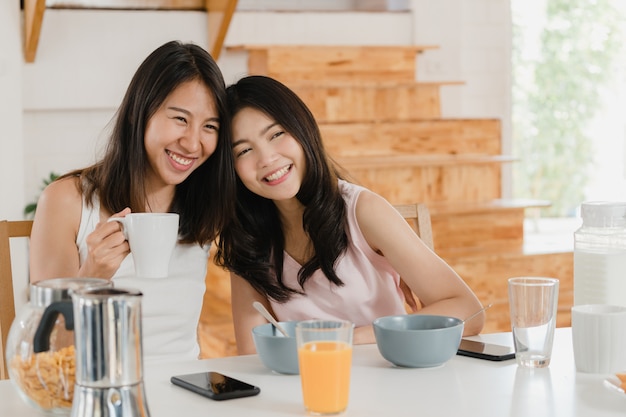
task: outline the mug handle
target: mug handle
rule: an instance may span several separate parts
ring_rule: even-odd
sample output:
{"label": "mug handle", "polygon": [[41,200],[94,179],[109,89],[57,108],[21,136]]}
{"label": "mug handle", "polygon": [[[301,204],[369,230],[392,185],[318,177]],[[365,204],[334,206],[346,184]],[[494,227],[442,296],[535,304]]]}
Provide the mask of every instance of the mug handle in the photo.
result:
{"label": "mug handle", "polygon": [[122,217],[112,217],[107,220],[107,224],[109,222],[115,221],[117,222],[121,225],[122,233],[123,233],[126,240],[128,240],[129,239],[126,228],[126,218]]}

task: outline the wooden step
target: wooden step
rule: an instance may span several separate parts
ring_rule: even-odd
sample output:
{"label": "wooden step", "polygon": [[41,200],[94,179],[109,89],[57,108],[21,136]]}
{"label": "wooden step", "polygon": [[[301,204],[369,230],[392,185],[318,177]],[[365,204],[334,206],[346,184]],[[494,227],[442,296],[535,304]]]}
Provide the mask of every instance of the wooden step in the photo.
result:
{"label": "wooden step", "polygon": [[468,256],[483,253],[495,253],[518,252],[523,251],[524,241],[524,226],[525,210],[529,208],[544,207],[550,206],[550,202],[543,200],[515,199],[511,200],[499,199],[486,201],[462,203],[463,202],[435,203],[428,204],[431,215],[431,219],[435,248],[441,256]]}
{"label": "wooden step", "polygon": [[387,168],[388,169],[410,167],[432,167],[451,166],[474,165],[495,164],[499,165],[503,163],[516,161],[517,158],[505,155],[490,155],[474,154],[452,155],[437,155],[403,154],[381,155],[378,154],[374,155],[338,156],[334,159],[344,168],[350,170]]}
{"label": "wooden step", "polygon": [[432,217],[433,240],[437,251],[441,256],[456,256],[460,254],[499,253],[520,251],[523,247],[524,241],[524,208],[509,210],[502,212],[498,211],[478,213],[466,213],[459,215],[441,215]]}
{"label": "wooden step", "polygon": [[494,211],[504,211],[531,208],[545,208],[551,206],[551,202],[547,200],[533,199],[523,199],[518,198],[514,199],[495,199],[486,201],[470,202],[456,202],[434,203],[429,203],[428,206],[431,217],[435,216],[456,215],[468,213],[490,213]]}
{"label": "wooden step", "polygon": [[248,54],[248,74],[268,75],[287,84],[307,80],[320,82],[333,81],[376,81],[380,80],[393,81],[416,81],[416,58],[417,54],[429,49],[436,49],[436,46],[380,46],[296,45],[243,45],[229,47],[228,50],[246,50]]}
{"label": "wooden step", "polygon": [[573,303],[573,253],[570,251],[528,254],[520,252],[475,255],[477,256],[443,257],[450,265],[464,280],[476,294],[484,305],[494,303],[493,307],[486,312],[487,321],[483,333],[506,331],[510,331],[510,319],[508,299],[508,286],[507,279],[516,276],[541,276],[558,278],[560,282],[557,321],[557,327],[568,327],[571,323],[570,309]]}
{"label": "wooden step", "polygon": [[416,120],[379,123],[375,122],[345,123],[321,123],[320,128],[326,149],[335,157],[349,157],[399,155],[423,156],[433,155],[436,160],[440,155],[446,158],[450,156],[467,154],[474,155],[497,155],[501,153],[501,122],[497,119],[431,119],[429,120]]}
{"label": "wooden step", "polygon": [[444,202],[460,201],[471,202],[497,199],[501,197],[501,164],[514,161],[511,157],[496,155],[491,156],[477,155],[422,156],[418,155],[395,155],[391,156],[372,156],[335,158],[343,169],[347,178],[381,195],[393,204]]}
{"label": "wooden step", "polygon": [[314,115],[318,123],[388,121],[441,118],[440,90],[441,86],[462,85],[462,82],[433,82],[429,83],[401,82],[361,82],[347,81],[345,82],[302,82],[289,84],[290,88],[305,102]]}

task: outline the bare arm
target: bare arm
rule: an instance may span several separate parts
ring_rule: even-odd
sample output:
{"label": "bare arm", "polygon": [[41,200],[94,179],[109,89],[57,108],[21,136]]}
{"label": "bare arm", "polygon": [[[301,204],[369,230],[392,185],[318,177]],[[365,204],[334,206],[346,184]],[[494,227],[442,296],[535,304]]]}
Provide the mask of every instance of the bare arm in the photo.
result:
{"label": "bare arm", "polygon": [[[77,178],[68,178],[51,183],[43,192],[38,202],[30,242],[30,275],[32,283],[47,279],[59,277],[88,277],[111,278],[129,251],[129,247],[121,231],[119,224],[102,222],[96,228],[87,238],[88,258],[84,264],[80,266],[78,249],[76,242],[82,211],[82,197],[76,186]],[[125,210],[116,215],[126,215],[130,210]]]}
{"label": "bare arm", "polygon": [[233,320],[238,354],[243,355],[257,353],[252,335],[252,328],[267,322],[252,305],[253,301],[258,301],[266,307],[273,314],[269,301],[255,290],[247,281],[239,276],[231,273],[231,296]]}
{"label": "bare arm", "polygon": [[[420,300],[424,307],[420,310],[418,314],[446,315],[464,319],[482,308],[480,302],[472,291],[452,268],[423,243],[397,211],[385,199],[371,192],[362,192],[359,197],[356,211],[358,224],[370,246],[388,259],[390,263]],[[478,334],[484,326],[484,313],[465,323],[464,335]]]}

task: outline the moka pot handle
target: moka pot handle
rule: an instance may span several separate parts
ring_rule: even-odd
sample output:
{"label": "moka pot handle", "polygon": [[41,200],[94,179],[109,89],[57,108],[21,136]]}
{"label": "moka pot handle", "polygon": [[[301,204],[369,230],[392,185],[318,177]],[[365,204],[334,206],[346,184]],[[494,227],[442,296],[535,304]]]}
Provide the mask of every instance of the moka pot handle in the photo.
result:
{"label": "moka pot handle", "polygon": [[65,317],[65,328],[68,330],[74,330],[74,325],[73,302],[68,300],[69,301],[59,301],[51,303],[45,310],[43,314],[34,336],[33,345],[34,354],[49,350],[51,333],[54,328],[58,315],[61,314]]}

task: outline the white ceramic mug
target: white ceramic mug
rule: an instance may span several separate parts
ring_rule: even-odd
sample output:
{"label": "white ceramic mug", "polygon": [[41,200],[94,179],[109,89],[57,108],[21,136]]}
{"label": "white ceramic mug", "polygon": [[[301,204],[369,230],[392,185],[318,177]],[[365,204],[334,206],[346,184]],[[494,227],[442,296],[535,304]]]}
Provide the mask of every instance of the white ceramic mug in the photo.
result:
{"label": "white ceramic mug", "polygon": [[576,368],[579,372],[609,374],[626,370],[626,307],[613,305],[599,304],[574,305],[571,310],[573,349]]}
{"label": "white ceramic mug", "polygon": [[140,277],[151,278],[163,278],[168,276],[170,260],[178,238],[179,215],[174,213],[132,213],[122,217],[112,217],[108,221],[118,221],[122,226],[122,230],[129,243],[134,262],[136,275]]}

